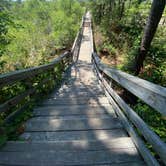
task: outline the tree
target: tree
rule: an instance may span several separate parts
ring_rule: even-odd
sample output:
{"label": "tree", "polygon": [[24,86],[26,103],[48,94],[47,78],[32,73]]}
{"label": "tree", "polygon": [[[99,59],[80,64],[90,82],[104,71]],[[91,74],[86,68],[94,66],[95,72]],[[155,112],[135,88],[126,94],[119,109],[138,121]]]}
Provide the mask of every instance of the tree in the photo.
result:
{"label": "tree", "polygon": [[166,4],[166,0],[153,0],[150,13],[146,24],[144,34],[142,38],[141,44],[138,55],[136,56],[135,65],[135,75],[138,75],[143,67],[143,63],[146,57],[147,53],[149,49],[154,36],[156,31],[164,10]]}

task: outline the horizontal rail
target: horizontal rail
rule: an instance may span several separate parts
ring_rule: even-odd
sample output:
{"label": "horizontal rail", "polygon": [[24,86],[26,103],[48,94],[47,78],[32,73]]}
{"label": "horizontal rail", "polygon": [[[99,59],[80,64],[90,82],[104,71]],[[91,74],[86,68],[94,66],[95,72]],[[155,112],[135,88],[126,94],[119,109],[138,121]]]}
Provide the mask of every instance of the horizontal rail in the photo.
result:
{"label": "horizontal rail", "polygon": [[[15,119],[18,115],[24,111],[31,101],[29,101],[25,104],[20,105],[19,109],[15,108],[23,101],[28,99],[29,96],[30,100],[32,96],[32,100],[35,97],[38,92],[40,88],[44,90],[42,86],[47,84],[47,82],[52,81],[57,79],[57,70],[61,73],[63,73],[74,61],[74,57],[78,59],[79,49],[80,49],[80,45],[82,38],[84,23],[84,17],[82,17],[81,25],[80,26],[79,31],[76,37],[72,48],[71,51],[68,51],[61,55],[53,61],[45,65],[43,65],[22,70],[12,72],[5,74],[0,75],[0,88],[7,87],[10,91],[11,86],[15,84],[16,83],[21,81],[21,85],[25,86],[27,88],[22,92],[21,93],[14,96],[1,104],[0,105],[0,114],[7,113],[6,116],[8,117],[4,117],[4,124],[9,122]],[[50,77],[46,77],[42,74],[48,73],[47,72],[51,74]],[[18,109],[13,112],[13,111],[10,113],[11,108]],[[56,71],[55,69],[56,65],[59,65],[57,69]],[[38,77],[40,79],[39,80],[34,78]],[[5,90],[6,89],[2,89],[2,91]]]}
{"label": "horizontal rail", "polygon": [[70,56],[71,56],[69,52],[67,52],[57,58],[52,62],[48,64],[39,66],[37,67],[35,67],[27,69],[16,71],[5,74],[0,75],[0,88],[2,88],[4,86],[10,85],[14,83],[15,82],[23,80],[28,78],[29,77],[31,78],[32,77],[43,72],[44,71],[54,68],[55,65],[59,63],[59,62],[65,58],[69,57]]}
{"label": "horizontal rail", "polygon": [[83,15],[80,27],[75,39],[75,40],[72,47],[71,52],[73,53],[76,46],[79,38],[81,36],[79,35],[83,33],[81,33],[83,28],[84,22],[84,17]]}
{"label": "horizontal rail", "polygon": [[[100,79],[102,80],[102,84],[105,88],[110,97],[114,99],[115,101],[125,113],[129,119],[144,137],[147,141],[147,142],[151,144],[156,153],[161,157],[162,161],[166,164],[166,157],[165,159],[166,153],[166,145],[149,127],[125,102],[121,98],[111,87],[109,83],[104,77],[106,76],[112,79],[120,84],[127,89],[129,85],[132,86],[133,86],[138,89],[134,90],[131,86],[130,88],[130,92],[134,93],[134,94],[138,91],[139,91],[138,87],[134,86],[137,82],[136,83],[134,77],[135,76],[130,77],[130,75],[123,72],[119,71],[115,69],[112,69],[105,65],[101,63],[99,58],[95,52],[92,56],[92,61],[96,68],[96,70]],[[164,88],[153,84],[146,81],[145,82],[142,86],[140,84],[140,82],[144,83],[144,80],[137,78],[135,79],[139,81],[138,86],[139,84],[142,89],[144,84],[151,86],[150,85],[154,86],[153,87],[151,93],[154,92],[162,96],[164,96],[163,92],[160,93],[159,91],[160,87],[161,89],[165,89]],[[149,159],[145,159],[149,162],[154,162],[150,158]],[[146,85],[146,91],[148,87]],[[134,81],[130,79],[134,79]],[[125,82],[123,85],[123,81]],[[143,97],[140,99],[144,99]],[[128,85],[127,85],[127,83],[130,84]],[[143,94],[145,93],[143,92],[142,92]],[[158,100],[157,97],[156,100]],[[163,109],[165,108],[164,106]],[[125,77],[126,75],[126,79]]]}
{"label": "horizontal rail", "polygon": [[126,73],[109,67],[101,63],[100,62],[94,52],[93,57],[95,59],[99,66],[100,70],[102,70],[106,75],[114,80],[118,83],[123,87],[139,98],[147,104],[159,112],[163,115],[166,116],[166,88],[160,86],[139,78]]}
{"label": "horizontal rail", "polygon": [[150,166],[158,166],[160,165],[157,161],[152,155],[150,151],[145,145],[145,144],[142,140],[138,135],[135,130],[134,127],[131,122],[129,122],[127,118],[121,110],[118,105],[110,95],[110,94],[106,92],[106,95],[112,105],[114,109],[118,115],[124,127],[131,137],[131,138],[136,146],[138,148],[147,164]]}
{"label": "horizontal rail", "polygon": [[152,156],[150,152],[146,147],[144,143],[138,135],[135,130],[133,125],[132,124],[127,118],[123,112],[121,110],[118,105],[114,100],[110,93],[109,88],[108,82],[107,85],[105,84],[106,80],[104,78],[101,74],[97,67],[97,66],[94,61],[94,63],[95,68],[99,81],[99,82],[101,86],[104,90],[107,97],[110,103],[112,104],[113,108],[119,117],[124,127],[128,133],[131,137],[136,146],[139,150],[144,159],[149,166],[159,166],[159,164],[156,159]]}
{"label": "horizontal rail", "polygon": [[85,18],[83,15],[80,27],[74,42],[72,47],[71,51],[73,58],[73,62],[77,62],[79,54],[81,42],[82,41],[84,26],[84,18]]}
{"label": "horizontal rail", "polygon": [[[56,77],[56,73],[53,69],[57,66],[55,65],[62,65],[61,73],[62,71],[72,63],[71,58],[72,56],[70,52],[67,52],[57,58],[55,60],[48,64],[23,70],[13,72],[1,75],[0,76],[0,87],[2,87],[12,85],[17,82],[24,81],[21,83],[27,87],[21,94],[16,94],[18,95],[14,96],[0,105],[0,114],[10,112],[11,109],[14,108],[28,97],[34,97],[36,92],[37,92],[37,88],[38,88],[49,81],[54,80]],[[27,105],[28,104],[24,104],[19,110],[16,110],[8,115],[7,116],[4,120],[4,124],[10,122],[10,120],[15,118],[19,113],[23,112],[23,111]],[[36,79],[34,78],[48,72],[50,72],[52,73],[52,77],[50,78],[41,78],[40,82]],[[37,83],[37,87],[36,85]]]}
{"label": "horizontal rail", "polygon": [[[7,117],[6,119],[5,117],[4,124],[6,123],[9,123],[17,117],[20,113],[24,112],[29,105],[30,105],[31,101],[31,100],[27,102],[22,106],[20,107],[22,108],[20,108],[14,112],[13,112],[8,116]],[[46,82],[47,84],[50,80],[50,78],[45,78],[47,79],[42,80],[42,82],[41,82],[36,86],[39,87],[45,84]],[[31,92],[31,94],[35,94],[36,96],[37,92],[37,89],[38,88],[34,87],[30,90]],[[24,98],[21,100],[24,100],[28,95],[28,93],[26,97],[25,95]],[[17,102],[16,104],[18,104]]]}
{"label": "horizontal rail", "polygon": [[34,93],[34,87],[33,89],[29,89],[21,94],[19,94],[19,95],[14,97],[11,99],[10,99],[4,103],[0,105],[0,113],[8,111],[9,109],[16,105],[23,100],[28,96]]}

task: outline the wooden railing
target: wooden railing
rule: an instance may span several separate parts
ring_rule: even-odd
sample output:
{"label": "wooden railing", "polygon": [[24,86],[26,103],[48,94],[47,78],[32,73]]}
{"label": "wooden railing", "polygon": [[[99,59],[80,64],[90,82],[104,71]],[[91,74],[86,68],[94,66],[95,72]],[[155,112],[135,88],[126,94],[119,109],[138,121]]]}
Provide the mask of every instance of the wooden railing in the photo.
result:
{"label": "wooden railing", "polygon": [[[35,98],[36,94],[40,99],[40,90],[43,86],[44,91],[49,83],[55,81],[55,85],[58,80],[58,78],[73,62],[77,62],[83,33],[84,21],[84,17],[83,15],[80,28],[76,37],[72,48],[71,51],[67,51],[52,62],[48,64],[36,67],[23,70],[16,71],[9,73],[1,75],[0,76],[0,93],[3,91],[6,91],[6,89],[9,89],[9,92],[4,95],[9,95],[11,89],[12,91],[12,86],[18,83],[21,83],[21,87],[23,87],[23,89],[20,94],[15,95],[11,95],[13,96],[6,99],[8,100],[3,100],[3,94],[0,94],[0,115],[0,119],[3,119],[3,123],[6,124],[14,120],[18,115],[19,114],[26,110],[26,107],[31,103],[31,99]],[[18,107],[26,98],[30,98],[25,102]],[[13,112],[13,108],[15,108],[14,110]]]}
{"label": "wooden railing", "polygon": [[73,56],[73,61],[75,64],[78,60],[78,59],[80,48],[81,43],[83,35],[84,26],[84,22],[85,16],[83,16],[82,19],[80,27],[76,37],[74,43],[72,47],[71,52]]}
{"label": "wooden railing", "polygon": [[[40,88],[46,85],[51,81],[57,80],[58,79],[58,75],[63,73],[68,66],[72,63],[72,54],[69,52],[67,52],[60,56],[52,62],[48,64],[23,70],[16,71],[6,74],[0,75],[0,85],[1,91],[8,89],[9,89],[9,93],[12,89],[12,86],[18,83],[22,84],[19,86],[24,87],[21,93],[16,95],[4,102],[0,104],[0,115],[4,114],[5,113],[10,112],[10,110],[19,104],[25,99],[28,98],[26,97],[32,98],[37,94],[41,94],[38,92]],[[28,102],[27,102],[23,105],[17,110],[16,110],[10,114],[4,119],[4,123],[6,123],[12,120],[21,112],[25,110],[25,109],[28,105],[30,101]],[[11,94],[6,94],[6,95],[10,95]]]}
{"label": "wooden railing", "polygon": [[[92,44],[92,62],[94,66],[95,71],[99,81],[104,90],[106,95],[113,107],[120,119],[124,127],[130,136],[146,162],[150,166],[156,166],[160,165],[159,163],[151,153],[149,149],[144,145],[147,143],[151,145],[153,149],[158,155],[163,163],[166,164],[166,145],[155,132],[150,129],[150,128],[132,108],[121,98],[113,88],[113,82],[114,82],[121,86],[136,96],[150,106],[160,113],[164,116],[166,116],[166,88],[156,85],[147,81],[118,70],[109,67],[101,62],[101,61],[96,53],[94,53],[94,47]],[[93,39],[92,28],[91,31],[91,43],[93,43]],[[143,137],[145,141],[140,138]]]}

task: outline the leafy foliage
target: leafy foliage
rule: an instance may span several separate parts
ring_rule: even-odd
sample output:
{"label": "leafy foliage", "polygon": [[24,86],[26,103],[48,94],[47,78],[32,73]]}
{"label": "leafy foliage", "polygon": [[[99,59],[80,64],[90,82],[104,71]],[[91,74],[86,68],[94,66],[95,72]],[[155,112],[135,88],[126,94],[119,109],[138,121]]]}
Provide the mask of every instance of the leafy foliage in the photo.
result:
{"label": "leafy foliage", "polygon": [[[80,24],[80,21],[84,10],[79,3],[75,0],[64,0],[66,1],[58,0],[59,1],[54,0],[50,1],[40,0],[27,0],[22,2],[16,1],[17,2],[12,1],[8,4],[10,4],[9,8],[0,15],[0,19],[2,17],[2,21],[0,20],[4,26],[2,34],[5,38],[1,38],[4,42],[0,41],[1,48],[1,52],[6,48],[6,53],[2,53],[0,60],[3,65],[0,65],[0,72],[3,73],[39,65],[47,62],[58,53],[65,49],[69,49],[74,40],[75,37]],[[12,21],[14,24],[14,26],[9,25],[9,19],[12,15]],[[9,35],[11,39],[9,43]]]}
{"label": "leafy foliage", "polygon": [[[6,50],[7,45],[10,43],[10,35],[9,37],[8,32],[9,26],[10,26],[12,22],[11,20],[11,16],[10,16],[8,11],[7,10],[8,5],[9,5],[6,1],[2,0],[0,4],[0,56],[2,56]],[[4,64],[2,63],[4,62],[0,62],[0,65]]]}
{"label": "leafy foliage", "polygon": [[[144,29],[145,23],[147,19],[151,5],[151,1],[137,1],[139,0],[129,1],[130,0],[125,1],[121,0],[121,1],[93,0],[91,3],[92,12],[94,19],[94,24],[100,28],[97,28],[97,33],[102,33],[103,37],[102,42],[98,48],[98,50],[107,50],[110,56],[116,52],[116,60],[119,56],[124,61],[117,62],[117,66],[114,66],[132,74],[133,74],[133,67],[136,56],[137,56],[141,41],[141,39]],[[165,23],[165,19],[166,9],[164,13],[159,26],[151,47],[149,51],[144,65],[144,69],[139,76],[152,82],[165,86],[166,82],[165,77],[166,77],[165,68],[166,68],[165,59],[166,45],[165,38],[166,32]],[[111,45],[111,47],[116,48],[113,52],[106,47],[106,45]],[[121,7],[123,3],[123,8]],[[108,59],[110,59],[108,55]]]}
{"label": "leafy foliage", "polygon": [[[95,30],[95,38],[97,46],[97,50],[99,51],[101,59],[105,62],[105,59],[107,59],[107,63],[111,66],[122,70],[131,74],[134,74],[133,67],[134,69],[134,63],[140,47],[142,35],[143,35],[145,25],[150,9],[152,1],[148,0],[144,1],[145,0],[122,0],[118,1],[110,0],[112,1],[104,0],[93,0],[89,2],[91,5]],[[166,10],[165,10],[162,18],[159,25],[146,59],[144,63],[144,68],[138,76],[142,78],[162,86],[166,86],[166,37],[165,39],[166,33]],[[133,107],[134,109],[149,126],[166,142],[166,122],[165,118],[144,103],[138,100]],[[118,91],[123,90],[119,88]],[[113,63],[111,62],[116,61]]]}
{"label": "leafy foliage", "polygon": [[[53,0],[49,1],[43,0],[28,0],[24,1],[18,0],[17,1],[1,0],[0,5],[0,73],[4,73],[40,65],[47,63],[65,50],[70,49],[80,25],[81,18],[85,9],[75,0]],[[5,112],[0,114],[0,146],[4,144],[8,140],[14,140],[18,139],[18,135],[24,131],[24,122],[32,116],[32,112],[31,111],[37,100],[45,97],[51,90],[59,85],[62,79],[62,75],[64,71],[64,64],[56,64],[53,70],[49,70],[26,80],[17,82],[12,85],[6,86],[0,89],[0,104],[2,104],[18,95],[22,94],[31,88],[37,89],[35,94],[31,95],[31,94],[24,98],[16,105]],[[11,113],[13,113],[25,106],[25,109],[16,118],[6,125],[5,120]],[[44,80],[47,80],[42,84],[40,83]]]}
{"label": "leafy foliage", "polygon": [[140,117],[142,117],[145,121],[160,137],[161,138],[166,142],[166,136],[165,138],[166,128],[166,120],[161,116],[162,115],[145,104],[143,102],[139,101],[137,105],[134,106],[134,110],[137,112]]}

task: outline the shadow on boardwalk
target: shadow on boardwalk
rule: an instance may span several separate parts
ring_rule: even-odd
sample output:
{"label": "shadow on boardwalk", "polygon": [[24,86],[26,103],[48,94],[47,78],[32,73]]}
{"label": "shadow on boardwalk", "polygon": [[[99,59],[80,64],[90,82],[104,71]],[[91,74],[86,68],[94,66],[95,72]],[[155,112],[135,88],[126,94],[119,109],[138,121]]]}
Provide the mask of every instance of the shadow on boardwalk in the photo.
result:
{"label": "shadow on boardwalk", "polygon": [[4,147],[0,153],[0,165],[8,165],[37,166],[74,165],[97,165],[126,166],[136,166],[145,165],[137,150],[125,131],[114,111],[108,101],[99,85],[92,66],[91,61],[90,42],[88,29],[85,29],[80,51],[78,62],[72,66],[71,70],[67,73],[67,77],[60,89],[55,91],[42,103],[34,109],[34,117],[25,124],[26,128],[25,133],[21,137],[26,141],[20,142],[10,142]]}

